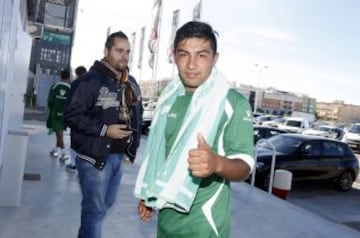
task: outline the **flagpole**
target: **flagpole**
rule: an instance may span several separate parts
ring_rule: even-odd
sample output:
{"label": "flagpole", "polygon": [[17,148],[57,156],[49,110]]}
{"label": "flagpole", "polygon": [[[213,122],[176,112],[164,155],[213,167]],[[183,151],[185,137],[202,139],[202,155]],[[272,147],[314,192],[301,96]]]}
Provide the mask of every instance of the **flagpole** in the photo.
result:
{"label": "flagpole", "polygon": [[162,6],[163,5],[161,1],[159,12],[159,16],[158,29],[159,29],[158,33],[158,37],[157,48],[155,52],[154,53],[154,64],[152,70],[151,88],[151,100],[154,100],[154,95],[155,97],[154,90],[154,84],[156,80],[157,75],[158,57],[158,56],[160,45],[161,28]]}
{"label": "flagpole", "polygon": [[136,38],[136,32],[133,32],[131,35],[131,49],[129,59],[129,65],[130,63],[129,68],[131,73],[133,73],[134,57],[135,42]]}
{"label": "flagpole", "polygon": [[174,43],[175,37],[179,22],[180,14],[180,9],[178,9],[174,11],[173,12],[172,27],[172,31],[169,43],[168,50],[168,59],[169,61],[172,65],[172,70],[171,79],[174,78],[175,72],[175,68],[174,49]]}
{"label": "flagpole", "polygon": [[145,32],[145,28],[146,29],[144,25],[141,29],[141,32],[139,44],[139,55],[138,62],[137,66],[140,71],[139,74],[139,80],[143,79],[142,78],[143,66],[142,68],[143,62],[144,45]]}
{"label": "flagpole", "polygon": [[142,70],[143,70],[141,66],[139,74],[139,81],[143,80],[142,79]]}

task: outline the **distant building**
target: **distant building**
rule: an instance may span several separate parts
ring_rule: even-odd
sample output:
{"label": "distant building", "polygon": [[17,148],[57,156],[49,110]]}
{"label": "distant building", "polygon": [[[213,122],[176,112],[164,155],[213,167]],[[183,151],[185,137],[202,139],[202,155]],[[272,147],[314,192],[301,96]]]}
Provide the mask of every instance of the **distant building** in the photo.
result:
{"label": "distant building", "polygon": [[151,80],[141,80],[138,82],[140,87],[142,91],[142,95],[143,99],[147,100],[150,99],[157,99],[161,92],[166,86],[170,80],[170,78],[166,78],[157,80],[154,82]]}
{"label": "distant building", "polygon": [[270,88],[262,89],[256,88],[250,85],[246,85],[240,84],[237,90],[243,93],[249,100],[250,104],[255,102],[251,101],[250,95],[258,93],[258,98],[257,112],[259,112],[277,115],[291,115],[292,111],[297,111],[310,113],[315,114],[316,103],[316,99],[308,97],[307,95],[298,95],[294,93],[278,90],[274,88]]}
{"label": "distant building", "polygon": [[301,106],[301,110],[299,111],[313,114],[316,114],[316,99],[314,98],[312,98],[305,96],[302,97]]}
{"label": "distant building", "polygon": [[330,121],[338,123],[342,123],[349,124],[360,121],[360,106],[350,104],[346,104],[342,101],[335,101],[331,103],[323,102],[318,102],[316,105],[316,111],[317,115],[320,120]]}
{"label": "distant building", "polygon": [[[254,106],[256,93],[259,94],[257,109],[258,112],[277,115],[283,115],[290,116],[294,112],[302,112],[312,114],[316,116],[320,120],[345,123],[347,124],[355,122],[360,122],[360,106],[344,104],[342,101],[336,101],[332,103],[318,102],[315,99],[303,94],[297,94],[290,92],[278,90],[274,88],[267,88],[265,89],[257,88],[251,85],[240,84],[236,89],[248,98],[249,102],[254,110]],[[145,81],[143,80],[139,82],[145,100],[152,99],[157,99],[158,96],[169,81],[169,77],[159,80],[154,83],[150,80]]]}

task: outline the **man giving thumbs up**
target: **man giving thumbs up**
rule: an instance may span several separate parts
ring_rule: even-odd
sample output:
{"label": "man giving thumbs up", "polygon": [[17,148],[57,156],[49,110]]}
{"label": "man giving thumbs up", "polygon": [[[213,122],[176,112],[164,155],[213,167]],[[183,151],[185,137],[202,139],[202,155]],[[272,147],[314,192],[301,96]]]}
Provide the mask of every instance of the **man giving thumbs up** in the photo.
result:
{"label": "man giving thumbs up", "polygon": [[174,42],[174,57],[178,72],[162,92],[158,100],[150,131],[142,157],[143,161],[137,180],[135,188],[135,196],[140,199],[138,211],[141,219],[147,221],[155,214],[154,209],[159,210],[157,238],[228,238],[230,234],[230,181],[240,181],[248,177],[254,165],[253,154],[253,133],[251,109],[247,99],[236,90],[230,87],[225,78],[215,67],[218,57],[216,37],[211,25],[196,21],[187,23],[177,30]]}

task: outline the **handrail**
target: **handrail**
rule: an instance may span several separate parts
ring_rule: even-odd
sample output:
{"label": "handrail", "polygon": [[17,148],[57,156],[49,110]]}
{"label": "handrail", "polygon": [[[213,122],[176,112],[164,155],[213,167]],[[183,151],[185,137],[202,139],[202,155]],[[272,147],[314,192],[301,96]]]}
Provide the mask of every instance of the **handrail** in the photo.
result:
{"label": "handrail", "polygon": [[[269,183],[268,192],[270,195],[272,192],[273,180],[275,167],[276,157],[276,150],[275,146],[266,139],[259,139],[255,145],[255,154],[254,152],[255,165],[256,166],[257,162],[257,151],[256,147],[258,147],[258,144],[264,142],[271,146],[271,147],[273,151],[271,164],[270,173],[270,179]],[[254,186],[255,181],[256,169],[257,168],[255,167],[251,178],[251,186]]]}

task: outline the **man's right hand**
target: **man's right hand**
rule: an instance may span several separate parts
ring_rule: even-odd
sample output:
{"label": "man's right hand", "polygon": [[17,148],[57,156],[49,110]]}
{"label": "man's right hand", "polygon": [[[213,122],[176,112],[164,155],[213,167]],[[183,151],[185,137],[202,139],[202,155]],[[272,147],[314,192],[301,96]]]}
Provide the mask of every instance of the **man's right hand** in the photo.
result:
{"label": "man's right hand", "polygon": [[106,136],[111,138],[114,139],[122,139],[130,136],[133,132],[129,130],[126,130],[127,126],[126,124],[112,124],[114,125],[109,125],[106,132]]}
{"label": "man's right hand", "polygon": [[146,206],[144,200],[140,200],[139,203],[138,208],[138,212],[140,219],[146,222],[148,222],[152,216],[153,216],[155,212],[153,208],[149,207]]}

